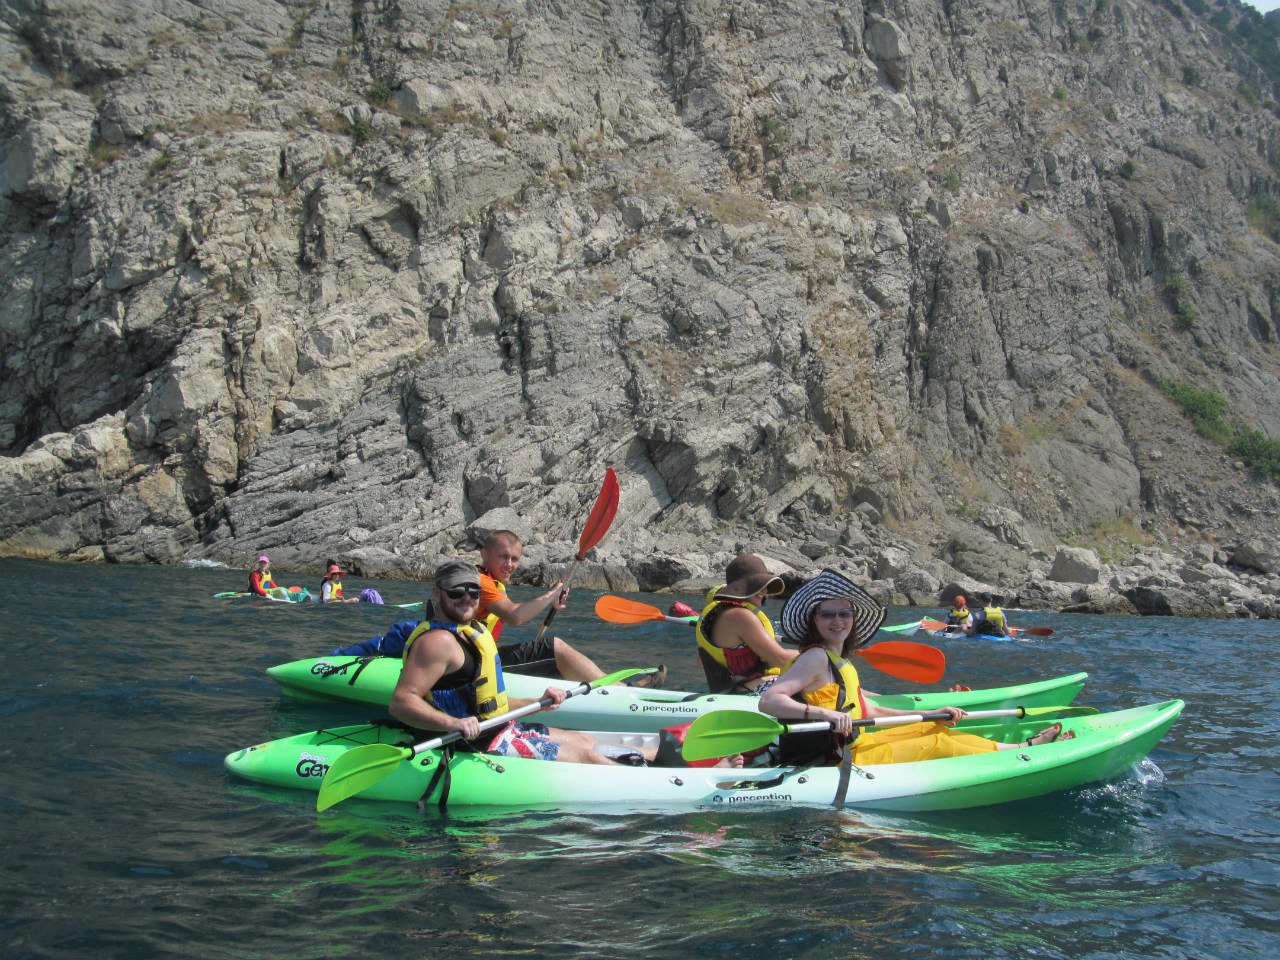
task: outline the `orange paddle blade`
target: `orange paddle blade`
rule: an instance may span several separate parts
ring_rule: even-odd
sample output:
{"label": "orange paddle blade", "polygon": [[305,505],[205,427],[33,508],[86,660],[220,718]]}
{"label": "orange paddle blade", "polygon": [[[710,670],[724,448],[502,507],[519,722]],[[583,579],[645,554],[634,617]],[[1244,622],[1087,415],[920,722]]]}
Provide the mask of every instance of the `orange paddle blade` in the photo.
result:
{"label": "orange paddle blade", "polygon": [[576,559],[581,562],[590,550],[603,538],[616,514],[620,499],[619,483],[613,468],[607,468],[606,475],[599,494],[581,534]]}
{"label": "orange paddle blade", "polygon": [[595,613],[603,620],[617,624],[631,624],[652,621],[664,621],[666,617],[661,610],[650,605],[613,596],[606,595],[600,597],[595,604]]}
{"label": "orange paddle blade", "polygon": [[1022,633],[1033,636],[1041,636],[1046,637],[1053,635],[1053,629],[1045,627],[1022,628],[1016,627],[1008,627],[1009,633]]}
{"label": "orange paddle blade", "polygon": [[945,670],[945,655],[939,648],[907,641],[885,641],[857,651],[870,664],[885,673],[895,677],[921,683],[932,683],[941,680]]}
{"label": "orange paddle blade", "polygon": [[945,631],[950,628],[946,623],[932,619],[925,618],[921,620],[920,624],[921,628],[927,631]]}

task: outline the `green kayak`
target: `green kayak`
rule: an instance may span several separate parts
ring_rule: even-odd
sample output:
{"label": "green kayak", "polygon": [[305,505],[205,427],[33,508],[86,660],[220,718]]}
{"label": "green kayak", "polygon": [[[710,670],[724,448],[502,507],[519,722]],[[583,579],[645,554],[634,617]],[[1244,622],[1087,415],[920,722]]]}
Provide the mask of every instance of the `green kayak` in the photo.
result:
{"label": "green kayak", "polygon": [[[722,807],[825,806],[838,800],[840,772],[837,767],[737,769],[576,764],[433,750],[396,762],[390,775],[367,786],[360,798],[409,802],[465,808],[544,809],[609,808],[632,811]],[[850,806],[893,811],[928,811],[970,808],[1026,799],[1120,776],[1145,757],[1178,718],[1184,702],[1173,701],[1061,721],[1076,736],[1032,747],[921,762],[855,767],[843,802]],[[244,748],[226,756],[225,766],[233,775],[258,783],[317,792],[328,767],[348,750],[373,742],[405,746],[413,741],[403,730],[378,723],[321,730]],[[965,721],[962,728],[1009,743],[1023,741],[1050,722],[1010,719],[1003,722]],[[602,734],[602,739],[632,747],[652,745],[656,734]]]}
{"label": "green kayak", "polygon": [[[692,721],[707,711],[722,709],[755,710],[756,696],[709,694],[608,685],[567,701],[546,722],[566,729],[654,732],[666,726]],[[393,657],[334,656],[294,661],[267,669],[286,694],[301,699],[326,702],[343,701],[386,707],[398,679],[403,661]],[[975,691],[882,695],[872,699],[882,706],[912,710],[929,710],[952,705],[968,710],[1070,704],[1083,687],[1087,674],[1083,672],[1030,683]],[[538,700],[549,684],[570,688],[574,682],[504,673],[508,696]]]}

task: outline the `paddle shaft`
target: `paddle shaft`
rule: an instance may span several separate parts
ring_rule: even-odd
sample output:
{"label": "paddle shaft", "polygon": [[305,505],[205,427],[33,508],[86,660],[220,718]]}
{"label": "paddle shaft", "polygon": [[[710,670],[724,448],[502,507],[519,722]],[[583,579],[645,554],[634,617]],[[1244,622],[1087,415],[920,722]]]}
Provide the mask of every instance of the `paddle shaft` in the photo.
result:
{"label": "paddle shaft", "polygon": [[[317,809],[322,810],[357,794],[392,774],[404,762],[423,752],[463,738],[463,734],[455,731],[412,746],[402,747],[380,743],[358,746],[337,758],[326,772],[317,797]],[[480,731],[491,729],[550,706],[553,700],[550,696],[479,722]],[[565,699],[588,692],[596,688],[623,681],[635,675],[653,671],[642,669],[626,669],[579,684],[565,691]]]}
{"label": "paddle shaft", "polygon": [[552,621],[558,609],[557,605],[568,590],[568,586],[581,558],[576,556],[563,579],[561,593],[552,601],[545,618],[534,639],[535,644],[540,640]]}
{"label": "paddle shaft", "polygon": [[[553,702],[551,697],[543,697],[542,699],[480,722],[479,727],[481,732],[501,726],[525,716],[542,711]],[[463,738],[463,733],[455,731],[414,745],[406,758],[431,750]],[[566,698],[583,694],[589,692],[592,688],[590,682],[584,682],[566,691]]]}
{"label": "paddle shaft", "polygon": [[[933,711],[925,713],[858,719],[852,721],[852,727],[885,726],[902,725],[933,720],[951,720],[951,714],[945,711]],[[973,711],[966,711],[963,719],[983,719],[1003,717],[1025,718],[1028,709],[1021,707],[1016,708]],[[813,722],[794,724],[783,724],[785,732],[794,733],[831,729],[828,722]]]}

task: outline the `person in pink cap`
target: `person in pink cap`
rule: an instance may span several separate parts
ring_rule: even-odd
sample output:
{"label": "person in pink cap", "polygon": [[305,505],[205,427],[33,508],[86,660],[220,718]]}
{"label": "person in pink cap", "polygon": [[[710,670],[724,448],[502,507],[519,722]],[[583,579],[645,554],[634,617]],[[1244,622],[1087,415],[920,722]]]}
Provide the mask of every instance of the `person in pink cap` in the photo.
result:
{"label": "person in pink cap", "polygon": [[270,561],[266,554],[258,557],[255,569],[249,573],[249,592],[255,595],[266,597],[273,596],[272,591],[279,590],[272,578],[269,567]]}

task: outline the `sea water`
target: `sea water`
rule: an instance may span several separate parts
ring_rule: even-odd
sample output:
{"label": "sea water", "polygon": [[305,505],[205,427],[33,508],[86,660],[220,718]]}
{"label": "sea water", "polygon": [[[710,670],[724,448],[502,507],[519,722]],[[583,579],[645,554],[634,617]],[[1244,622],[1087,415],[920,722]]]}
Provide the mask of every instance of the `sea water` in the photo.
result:
{"label": "sea water", "polygon": [[[213,593],[241,589],[248,571],[204,567],[90,566],[0,560],[6,588],[0,625],[9,676],[0,696],[0,957],[9,958],[718,958],[926,960],[930,958],[1220,958],[1280,956],[1276,661],[1280,623],[1017,613],[1017,626],[1052,626],[1054,636],[1015,642],[946,641],[947,685],[996,686],[1084,670],[1091,676],[1079,701],[1107,710],[1180,696],[1188,708],[1150,758],[1118,780],[1019,804],[948,814],[904,816],[824,809],[700,810],[670,815],[519,813],[493,819],[356,800],[317,814],[312,794],[249,785],[224,773],[224,754],[277,736],[377,715],[371,708],[306,704],[282,698],[264,668],[379,634],[408,611],[363,604],[324,607],[213,599]],[[667,663],[672,688],[701,687],[690,628],[677,624],[610,625],[593,616],[594,591],[576,590],[552,627],[608,670]],[[388,604],[421,600],[425,586],[347,575],[347,590],[376,587]],[[918,689],[862,665],[865,685],[883,692]],[[277,582],[317,589],[320,575],[276,571]],[[891,624],[941,612],[894,608]],[[665,608],[671,597],[633,596]],[[507,637],[532,637],[537,623]]]}

